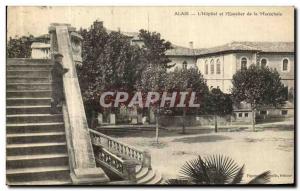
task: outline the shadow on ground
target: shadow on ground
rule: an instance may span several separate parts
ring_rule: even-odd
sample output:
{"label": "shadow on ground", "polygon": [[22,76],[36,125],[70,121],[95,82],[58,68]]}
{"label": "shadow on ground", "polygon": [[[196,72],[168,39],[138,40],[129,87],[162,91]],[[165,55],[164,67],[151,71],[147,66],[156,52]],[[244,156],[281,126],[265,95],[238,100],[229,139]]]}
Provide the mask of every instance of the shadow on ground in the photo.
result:
{"label": "shadow on ground", "polygon": [[210,142],[214,142],[226,140],[230,140],[231,138],[227,136],[219,135],[205,135],[203,136],[190,137],[180,138],[174,139],[173,142],[191,143]]}

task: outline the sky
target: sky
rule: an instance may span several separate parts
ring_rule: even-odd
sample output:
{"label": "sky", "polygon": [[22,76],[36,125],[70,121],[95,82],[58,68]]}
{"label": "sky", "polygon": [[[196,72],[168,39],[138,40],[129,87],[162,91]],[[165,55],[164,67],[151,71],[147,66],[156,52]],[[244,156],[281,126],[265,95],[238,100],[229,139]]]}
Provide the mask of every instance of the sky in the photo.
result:
{"label": "sky", "polygon": [[89,28],[95,20],[103,21],[106,28],[112,30],[120,30],[126,32],[137,32],[141,29],[147,29],[161,33],[162,37],[174,44],[182,46],[189,46],[189,42],[193,40],[194,48],[206,48],[223,44],[234,41],[294,41],[294,7],[165,7],[117,7],[113,6],[109,7],[86,7],[82,6],[64,7],[32,7],[26,6],[24,7],[8,7],[7,12],[7,36],[12,37],[32,34],[36,36],[48,33],[48,26],[52,23],[68,23],[77,28]]}

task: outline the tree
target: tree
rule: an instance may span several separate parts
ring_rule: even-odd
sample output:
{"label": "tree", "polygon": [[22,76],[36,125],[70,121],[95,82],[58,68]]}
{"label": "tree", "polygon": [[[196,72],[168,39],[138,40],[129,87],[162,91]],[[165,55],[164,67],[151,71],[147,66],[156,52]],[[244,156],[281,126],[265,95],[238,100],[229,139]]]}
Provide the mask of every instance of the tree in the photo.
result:
{"label": "tree", "polygon": [[93,111],[100,111],[104,109],[99,106],[99,99],[103,91],[116,91],[120,90],[129,92],[134,90],[135,82],[139,80],[143,69],[145,68],[145,63],[144,50],[136,46],[131,46],[128,37],[118,32],[112,32],[108,34],[106,30],[103,26],[99,25],[98,26],[97,21],[88,29],[82,29],[78,32],[83,36],[83,50],[82,55],[84,64],[77,67],[79,81],[85,104],[87,110],[93,115]]}
{"label": "tree", "polygon": [[[77,67],[79,80],[84,101],[86,106],[86,110],[98,111],[104,110],[98,104],[102,92],[107,91],[126,91],[130,93],[136,91],[136,87],[140,81],[147,80],[146,85],[149,81],[146,76],[148,75],[149,69],[158,68],[162,73],[166,73],[167,64],[168,60],[165,54],[165,50],[171,47],[171,44],[160,38],[160,34],[143,30],[140,31],[140,38],[143,39],[145,45],[141,48],[138,46],[134,46],[130,45],[130,38],[118,32],[113,32],[107,33],[106,29],[97,21],[88,29],[81,29],[80,32],[83,38],[83,50],[82,55],[84,64]],[[151,75],[153,77],[153,70]],[[153,82],[156,84],[157,80]],[[145,85],[141,87],[146,87]]]}
{"label": "tree", "polygon": [[[179,179],[172,179],[167,181],[168,184],[202,184],[206,185],[215,184],[238,184],[242,183],[244,172],[244,165],[240,167],[234,160],[226,156],[220,155],[212,155],[214,156],[209,156],[203,159],[200,155],[197,158],[187,162],[182,166],[180,171],[181,175]],[[265,171],[254,178],[245,184],[265,184],[269,182],[271,177],[271,171]]]}
{"label": "tree", "polygon": [[282,106],[285,102],[286,98],[284,85],[282,84],[280,75],[275,69],[271,69],[267,67],[260,67],[255,65],[251,65],[248,69],[238,71],[233,77],[232,84],[233,82],[232,94],[233,100],[234,98],[235,103],[245,102],[250,104],[251,109],[252,113],[252,128],[255,132],[255,113],[258,106],[265,106],[265,105],[269,106],[271,105],[275,107]]}
{"label": "tree", "polygon": [[[137,86],[139,90],[143,92],[145,94],[147,94],[147,92],[156,92],[160,93],[160,95],[159,99],[155,102],[151,103],[148,109],[148,114],[153,109],[154,109],[156,125],[156,142],[158,143],[159,120],[159,116],[162,111],[163,113],[163,109],[161,109],[159,105],[162,92],[165,88],[167,79],[167,74],[166,69],[162,67],[159,65],[149,65],[142,73],[141,80],[137,82]],[[146,95],[142,96],[145,97],[145,96]]]}
{"label": "tree", "polygon": [[[170,61],[165,54],[166,50],[172,48],[171,43],[162,39],[159,33],[154,32],[150,32],[142,29],[139,34],[139,38],[141,38],[144,43],[143,48],[147,67],[143,71],[141,76],[141,80],[136,83],[139,90],[141,90],[144,92],[154,91],[161,92],[165,89],[167,81],[167,69],[173,66],[167,65]],[[156,126],[156,141],[158,144],[159,117],[159,115],[162,109],[160,109],[158,103],[161,101],[159,100],[151,106],[155,108]],[[149,107],[149,112],[151,109]]]}
{"label": "tree", "polygon": [[219,88],[213,88],[209,93],[209,94],[206,100],[205,101],[206,113],[208,114],[212,114],[214,115],[215,127],[215,132],[219,131],[218,130],[217,123],[217,116],[223,116],[229,114],[231,114],[233,110],[232,105],[232,101],[230,95],[228,94],[223,93]]}
{"label": "tree", "polygon": [[15,38],[10,37],[8,42],[7,45],[7,57],[10,58],[30,58],[31,56],[31,46],[34,37],[31,35],[27,36],[24,36],[20,37],[16,36]]}
{"label": "tree", "polygon": [[[201,73],[197,68],[188,68],[190,69],[183,68],[181,69],[175,68],[175,70],[169,74],[168,85],[168,90],[172,92],[176,91],[177,92],[194,92],[196,93],[195,102],[200,104],[201,106],[204,102],[204,97],[206,97],[209,91],[206,82]],[[196,110],[197,112],[199,108],[193,108],[183,107],[182,110],[182,116],[183,114],[182,121],[182,133],[185,134],[185,123],[186,113],[189,111]],[[186,101],[185,105],[187,106],[188,102],[188,100],[187,102],[189,96],[188,95]],[[180,97],[178,94],[178,100],[179,102]]]}
{"label": "tree", "polygon": [[173,67],[173,65],[168,65],[168,64],[171,60],[169,59],[165,53],[167,50],[172,48],[171,43],[162,39],[160,33],[147,31],[148,30],[141,29],[139,32],[139,37],[144,43],[145,56],[148,62],[148,64],[153,65],[158,65],[163,68],[166,69]]}

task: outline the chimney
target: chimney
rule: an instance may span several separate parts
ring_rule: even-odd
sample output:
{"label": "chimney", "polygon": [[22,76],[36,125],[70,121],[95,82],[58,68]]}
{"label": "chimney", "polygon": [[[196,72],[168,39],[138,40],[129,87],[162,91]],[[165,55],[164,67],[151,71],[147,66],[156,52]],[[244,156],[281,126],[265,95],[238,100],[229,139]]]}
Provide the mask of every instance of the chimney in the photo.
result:
{"label": "chimney", "polygon": [[190,41],[189,44],[189,48],[191,49],[195,48],[193,46],[193,41]]}
{"label": "chimney", "polygon": [[121,30],[119,26],[117,29],[120,34]]}
{"label": "chimney", "polygon": [[99,29],[103,28],[103,21],[98,21],[97,19],[94,23],[94,27],[95,29]]}

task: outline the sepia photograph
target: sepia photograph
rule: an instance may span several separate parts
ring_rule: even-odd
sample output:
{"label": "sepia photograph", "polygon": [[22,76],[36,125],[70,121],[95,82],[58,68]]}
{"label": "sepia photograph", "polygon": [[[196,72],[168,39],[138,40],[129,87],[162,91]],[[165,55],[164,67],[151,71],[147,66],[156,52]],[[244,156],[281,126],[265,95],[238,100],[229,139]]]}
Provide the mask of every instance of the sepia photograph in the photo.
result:
{"label": "sepia photograph", "polygon": [[296,100],[295,6],[237,6],[233,7],[199,6],[6,6],[6,13],[6,157],[6,183],[9,187],[16,186],[62,185],[125,186],[224,186],[242,185],[295,186],[296,176],[295,145],[296,141],[295,126]]}

